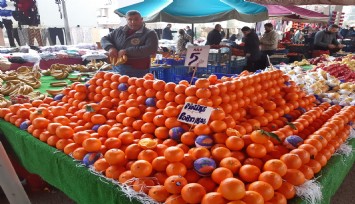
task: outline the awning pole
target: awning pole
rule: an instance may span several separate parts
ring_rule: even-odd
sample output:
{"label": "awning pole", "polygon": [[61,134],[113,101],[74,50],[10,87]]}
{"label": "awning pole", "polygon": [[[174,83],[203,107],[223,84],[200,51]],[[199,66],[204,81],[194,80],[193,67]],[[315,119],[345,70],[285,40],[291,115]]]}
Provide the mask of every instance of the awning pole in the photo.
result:
{"label": "awning pole", "polygon": [[192,23],[192,28],[191,28],[193,32],[193,36],[191,36],[192,38],[192,44],[194,44],[194,37],[196,32],[194,27],[194,23]]}
{"label": "awning pole", "polygon": [[67,11],[66,7],[65,0],[61,0],[62,4],[63,13],[64,23],[64,29],[65,27],[64,32],[65,30],[66,43],[67,45],[71,45],[72,43],[70,33],[70,29],[68,19]]}

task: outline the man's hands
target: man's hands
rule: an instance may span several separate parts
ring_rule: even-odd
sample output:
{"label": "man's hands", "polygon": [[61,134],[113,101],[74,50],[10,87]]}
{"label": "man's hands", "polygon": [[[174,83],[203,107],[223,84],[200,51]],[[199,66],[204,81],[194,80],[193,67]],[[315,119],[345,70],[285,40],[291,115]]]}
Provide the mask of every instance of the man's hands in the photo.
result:
{"label": "man's hands", "polygon": [[118,58],[120,58],[124,55],[126,55],[126,50],[123,49],[119,51],[118,54]]}
{"label": "man's hands", "polygon": [[338,44],[338,48],[342,49],[343,48],[346,46],[342,44]]}
{"label": "man's hands", "polygon": [[109,57],[112,58],[120,58],[124,55],[126,55],[126,50],[123,49],[118,51],[116,48],[110,48],[108,52],[109,53]]}
{"label": "man's hands", "polygon": [[329,44],[328,47],[329,49],[333,49],[336,48],[336,45],[332,44]]}
{"label": "man's hands", "polygon": [[110,58],[117,58],[118,56],[118,50],[115,48],[110,48],[108,52]]}

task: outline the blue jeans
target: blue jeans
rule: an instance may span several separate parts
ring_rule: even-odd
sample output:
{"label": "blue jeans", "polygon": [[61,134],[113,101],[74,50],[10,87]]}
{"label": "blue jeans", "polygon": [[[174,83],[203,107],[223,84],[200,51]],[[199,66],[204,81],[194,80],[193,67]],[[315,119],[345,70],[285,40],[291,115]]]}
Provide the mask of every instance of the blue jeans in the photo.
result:
{"label": "blue jeans", "polygon": [[130,77],[136,77],[140,78],[144,76],[145,74],[149,73],[149,69],[136,69],[131,67],[131,66],[122,64],[124,65],[114,66],[112,71],[117,72],[122,75],[126,75]]}

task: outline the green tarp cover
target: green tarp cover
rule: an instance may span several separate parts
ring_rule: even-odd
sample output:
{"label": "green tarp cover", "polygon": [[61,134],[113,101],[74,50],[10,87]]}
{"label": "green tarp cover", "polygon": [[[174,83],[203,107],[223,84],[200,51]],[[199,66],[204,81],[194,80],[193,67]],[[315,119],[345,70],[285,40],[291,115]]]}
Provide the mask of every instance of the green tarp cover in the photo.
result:
{"label": "green tarp cover", "polygon": [[[25,131],[19,129],[15,126],[5,121],[0,120],[0,132],[6,139],[22,165],[30,172],[40,175],[45,181],[61,190],[68,196],[78,203],[89,204],[98,204],[103,203],[107,204],[114,203],[130,203],[130,201],[120,190],[118,186],[98,176],[93,174],[85,167],[79,166],[80,163],[76,162],[72,158],[52,147],[42,142]],[[353,165],[355,158],[355,153],[347,157],[341,155],[333,156],[328,163],[316,177],[320,176],[318,180],[322,186],[323,198],[322,203],[330,203],[331,198],[335,193],[341,184],[343,180]],[[298,198],[291,200],[290,203],[307,203]],[[349,142],[354,149],[355,147],[355,138]],[[132,202],[138,203],[136,200]]]}

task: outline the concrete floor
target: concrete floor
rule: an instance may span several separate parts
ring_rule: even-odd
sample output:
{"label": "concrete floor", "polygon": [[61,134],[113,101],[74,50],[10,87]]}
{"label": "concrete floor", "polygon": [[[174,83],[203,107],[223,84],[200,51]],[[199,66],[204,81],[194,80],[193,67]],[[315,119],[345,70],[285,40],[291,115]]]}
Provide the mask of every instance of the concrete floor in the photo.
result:
{"label": "concrete floor", "polygon": [[[355,195],[354,191],[355,181],[355,165],[354,165],[337,192],[332,199],[331,204],[348,204],[355,203]],[[32,192],[28,193],[28,195],[30,199],[32,204],[74,204],[75,202],[73,201],[60,191],[55,189],[50,190],[52,191]],[[9,204],[4,194],[0,192],[0,204]]]}

